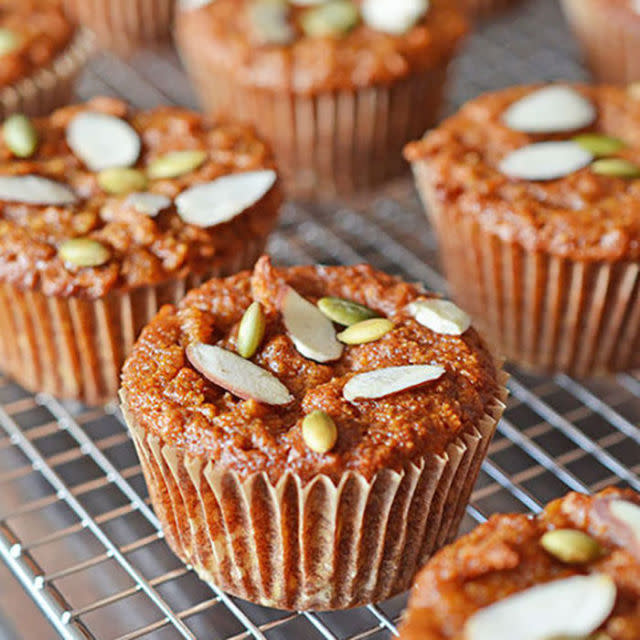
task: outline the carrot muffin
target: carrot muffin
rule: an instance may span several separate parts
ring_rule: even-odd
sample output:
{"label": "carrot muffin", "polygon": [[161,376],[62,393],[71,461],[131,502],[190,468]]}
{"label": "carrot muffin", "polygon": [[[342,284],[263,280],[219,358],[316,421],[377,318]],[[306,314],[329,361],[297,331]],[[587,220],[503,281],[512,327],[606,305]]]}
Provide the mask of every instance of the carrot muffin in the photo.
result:
{"label": "carrot muffin", "polygon": [[553,85],[517,87],[482,96],[471,102],[420,141],[407,146],[405,154],[412,163],[421,195],[439,238],[441,255],[454,298],[468,311],[489,339],[516,362],[537,369],[563,371],[578,375],[632,369],[640,364],[640,100],[619,87]]}
{"label": "carrot muffin", "polygon": [[587,64],[598,80],[606,82],[622,84],[640,80],[640,3],[636,0],[562,0],[565,15],[584,52]]}
{"label": "carrot muffin", "polygon": [[364,266],[274,268],[265,256],[250,273],[210,281],[175,306],[165,306],[143,332],[123,370],[122,407],[136,445],[153,503],[171,548],[204,579],[253,602],[285,609],[338,609],[379,601],[407,589],[420,562],[454,536],[503,405],[505,377],[462,310],[412,285]]}
{"label": "carrot muffin", "polygon": [[137,47],[152,44],[169,38],[173,21],[176,0],[63,0],[67,14],[76,22],[89,28],[95,35],[100,46],[125,54],[132,53]]}
{"label": "carrot muffin", "polygon": [[146,112],[133,112],[120,100],[97,98],[87,103],[61,109],[46,118],[32,120],[15,114],[3,123],[0,138],[0,356],[3,370],[31,391],[44,391],[94,404],[113,398],[118,388],[120,368],[138,333],[162,304],[179,300],[187,289],[212,275],[226,275],[252,265],[262,251],[267,236],[276,221],[280,198],[272,157],[267,147],[243,126],[210,124],[192,111],[164,107]]}
{"label": "carrot muffin", "polygon": [[405,621],[400,630],[400,640],[539,640],[567,638],[591,640],[637,640],[640,628],[640,496],[629,490],[609,489],[592,497],[574,493],[553,502],[538,516],[498,515],[435,556],[419,574],[411,595]]}
{"label": "carrot muffin", "polygon": [[91,40],[86,33],[81,32],[64,16],[60,0],[0,0],[0,117],[19,111],[32,115],[43,115],[55,108],[67,103],[71,98],[74,80],[83,66],[90,51]]}
{"label": "carrot muffin", "polygon": [[374,185],[406,169],[400,152],[404,143],[434,124],[440,107],[448,66],[469,26],[460,8],[449,0],[335,0],[315,2],[276,0],[218,0],[201,3],[199,8],[179,10],[176,20],[176,40],[183,59],[193,78],[204,106],[217,115],[226,114],[254,123],[260,133],[272,143],[288,189],[299,195],[353,191]]}

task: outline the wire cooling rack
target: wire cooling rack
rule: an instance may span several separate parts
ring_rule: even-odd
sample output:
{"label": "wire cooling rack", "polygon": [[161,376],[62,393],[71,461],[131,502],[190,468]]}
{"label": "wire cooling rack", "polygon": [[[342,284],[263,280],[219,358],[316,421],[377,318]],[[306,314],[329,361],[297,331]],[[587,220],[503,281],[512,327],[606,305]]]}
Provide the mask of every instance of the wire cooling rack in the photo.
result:
{"label": "wire cooling rack", "polygon": [[[65,405],[47,395],[30,395],[9,380],[0,378],[0,554],[60,635],[67,639],[89,638],[131,640],[135,638],[278,639],[372,640],[393,637],[405,602],[405,595],[381,604],[347,612],[298,614],[265,609],[231,597],[199,580],[171,554],[164,543],[149,502],[136,455],[115,406],[100,411]],[[463,525],[464,531],[496,511],[538,511],[544,503],[570,490],[593,491],[614,484],[640,489],[640,376],[629,374],[585,383],[562,375],[551,378],[530,376],[512,368],[511,398],[483,468]],[[280,228],[271,241],[270,250],[279,263],[352,263],[364,261],[445,292],[445,284],[437,268],[436,244],[409,180],[404,180],[361,202],[285,206]],[[581,78],[582,73],[557,7],[552,0],[535,0],[481,28],[458,63],[450,108],[482,91],[515,83],[556,78]],[[188,84],[172,51],[144,52],[126,63],[106,54],[95,59],[79,85],[79,98],[100,94],[122,95],[141,108],[167,102],[196,106]]]}

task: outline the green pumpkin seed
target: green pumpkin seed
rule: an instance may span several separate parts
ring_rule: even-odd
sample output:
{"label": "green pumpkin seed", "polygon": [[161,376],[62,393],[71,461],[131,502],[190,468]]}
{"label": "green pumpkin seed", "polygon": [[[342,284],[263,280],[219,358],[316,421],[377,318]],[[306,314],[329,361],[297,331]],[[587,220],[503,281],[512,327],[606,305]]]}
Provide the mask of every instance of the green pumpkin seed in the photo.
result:
{"label": "green pumpkin seed", "polygon": [[354,345],[372,342],[377,340],[393,329],[394,325],[390,320],[383,318],[372,318],[352,325],[337,335],[337,337],[342,343]]}
{"label": "green pumpkin seed", "polygon": [[6,28],[0,28],[0,55],[4,55],[10,53],[16,49],[20,46],[21,39],[18,34],[11,30]]}
{"label": "green pumpkin seed", "polygon": [[109,168],[101,171],[97,177],[98,183],[103,190],[112,195],[121,195],[146,189],[148,182],[144,173],[136,169],[126,168]]}
{"label": "green pumpkin seed", "polygon": [[253,27],[259,40],[263,44],[287,44],[291,42],[295,39],[295,32],[289,21],[289,14],[290,8],[287,0],[258,0],[249,5],[249,16]]}
{"label": "green pumpkin seed", "polygon": [[558,529],[545,533],[542,537],[540,541],[541,546],[550,554],[562,562],[570,564],[583,564],[591,562],[595,560],[601,556],[603,552],[601,545],[593,538],[582,531],[571,529]]}
{"label": "green pumpkin seed", "polygon": [[152,179],[170,179],[179,177],[197,169],[203,164],[207,157],[207,152],[202,150],[185,150],[180,151],[171,152],[157,158],[148,165],[147,174]]}
{"label": "green pumpkin seed", "polygon": [[308,10],[301,16],[300,25],[305,34],[312,37],[337,37],[345,34],[353,28],[359,21],[359,10],[355,3],[348,0],[330,0]]}
{"label": "green pumpkin seed", "polygon": [[363,305],[345,299],[334,297],[324,297],[319,300],[317,305],[321,312],[332,321],[344,326],[349,326],[368,319],[378,317],[377,313]]}
{"label": "green pumpkin seed", "polygon": [[576,137],[572,140],[597,157],[610,155],[614,154],[626,146],[622,140],[614,137],[598,134],[583,134]]}
{"label": "green pumpkin seed", "polygon": [[640,178],[640,166],[630,161],[620,158],[605,158],[594,161],[591,165],[591,170],[597,174],[607,176],[631,179]]}
{"label": "green pumpkin seed", "polygon": [[255,353],[263,339],[265,331],[266,325],[265,315],[262,306],[259,302],[254,301],[247,309],[244,313],[238,328],[237,345],[237,350],[240,355],[245,358],[251,358]]}
{"label": "green pumpkin seed", "polygon": [[323,454],[329,452],[336,444],[338,434],[336,425],[332,418],[325,412],[320,410],[316,410],[309,414],[303,419],[302,426],[302,435],[306,445],[313,451]]}
{"label": "green pumpkin seed", "polygon": [[107,262],[110,257],[110,251],[104,245],[97,241],[90,238],[74,238],[64,242],[59,248],[58,252],[61,258],[66,262],[76,266],[85,267],[90,267],[99,266]]}
{"label": "green pumpkin seed", "polygon": [[26,158],[32,155],[36,149],[38,144],[38,134],[33,124],[29,118],[23,114],[14,114],[6,119],[3,126],[3,136],[5,144],[15,156],[22,158]]}

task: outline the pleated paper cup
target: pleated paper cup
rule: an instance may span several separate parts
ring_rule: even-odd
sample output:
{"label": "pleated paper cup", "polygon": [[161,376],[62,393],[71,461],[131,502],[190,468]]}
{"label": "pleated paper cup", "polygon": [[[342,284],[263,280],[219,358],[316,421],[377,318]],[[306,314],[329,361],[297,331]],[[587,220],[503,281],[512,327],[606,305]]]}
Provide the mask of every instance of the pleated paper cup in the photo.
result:
{"label": "pleated paper cup", "polygon": [[80,401],[92,407],[116,398],[120,382],[120,370],[142,328],[153,318],[162,305],[178,303],[188,290],[201,284],[210,277],[223,277],[252,266],[263,251],[264,242],[253,244],[205,274],[188,276],[154,285],[134,288],[130,290],[115,290],[98,299],[76,297],[48,296],[36,290],[24,290],[7,283],[0,283],[0,359],[2,370],[30,392],[45,392],[61,398]]}
{"label": "pleated paper cup", "polygon": [[[306,483],[289,471],[274,484],[265,473],[256,473],[244,478],[204,457],[193,457],[141,427],[129,411],[127,393],[121,389],[122,409],[136,447],[154,508],[162,524],[167,543],[182,561],[193,566],[200,577],[231,594],[262,605],[283,609],[316,610],[343,609],[380,601],[408,589],[416,571],[434,551],[455,537],[487,447],[504,408],[504,391],[493,401],[482,421],[453,442],[443,455],[430,455],[400,472],[383,469],[370,480],[350,470],[336,483],[322,474]],[[507,377],[501,374],[501,390]]]}
{"label": "pleated paper cup", "polygon": [[47,115],[53,110],[69,103],[73,96],[74,82],[90,56],[93,48],[93,36],[87,31],[79,28],[68,46],[49,64],[42,67],[29,76],[24,78],[13,84],[0,89],[0,118],[4,119],[11,114],[19,112],[34,117]]}
{"label": "pleated paper cup", "polygon": [[324,92],[308,95],[242,85],[229,73],[223,72],[209,64],[198,47],[198,42],[190,40],[178,30],[176,35],[182,58],[191,76],[203,107],[217,117],[231,116],[254,125],[262,138],[270,142],[283,177],[286,193],[297,197],[318,196],[328,197],[365,190],[407,171],[408,167],[402,156],[404,143],[419,137],[436,122],[443,100],[448,63],[385,86],[380,85],[367,88]]}
{"label": "pleated paper cup", "polygon": [[581,377],[629,370],[640,366],[640,261],[621,261],[612,262],[579,260],[526,249],[517,243],[503,239],[485,229],[471,216],[442,207],[433,191],[427,168],[418,162],[415,171],[420,192],[439,241],[440,254],[453,298],[472,316],[474,324],[497,350],[515,363],[535,371],[562,372]]}
{"label": "pleated paper cup", "polygon": [[640,15],[634,12],[631,6],[599,0],[561,0],[566,18],[581,46],[591,71],[599,81],[617,84],[624,84],[640,80]]}
{"label": "pleated paper cup", "polygon": [[124,54],[131,53],[138,47],[169,39],[172,26],[176,0],[64,0],[65,11],[75,21],[89,28],[95,35],[100,46]]}

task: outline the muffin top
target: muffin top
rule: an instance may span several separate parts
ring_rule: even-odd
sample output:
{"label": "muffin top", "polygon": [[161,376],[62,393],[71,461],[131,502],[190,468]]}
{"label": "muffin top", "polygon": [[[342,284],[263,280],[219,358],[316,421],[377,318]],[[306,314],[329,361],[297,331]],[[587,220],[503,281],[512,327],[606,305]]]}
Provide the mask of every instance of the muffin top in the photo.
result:
{"label": "muffin top", "polygon": [[[190,293],[178,306],[165,306],[143,332],[123,370],[124,408],[140,427],[192,455],[205,457],[244,476],[264,471],[274,483],[289,470],[306,481],[321,473],[337,481],[349,469],[370,478],[381,469],[401,470],[429,453],[440,454],[460,435],[473,429],[502,395],[502,374],[482,341],[461,310],[424,292],[420,287],[379,272],[366,265],[346,267],[307,266],[277,269],[264,256],[253,270],[225,279],[214,279]],[[362,319],[338,334],[330,318],[339,318],[342,324]],[[250,335],[256,315],[262,315],[264,332]],[[359,374],[375,371],[373,378]]]}
{"label": "muffin top", "polygon": [[197,7],[179,12],[176,27],[179,41],[197,43],[199,54],[222,70],[233,72],[235,81],[252,86],[311,94],[327,91],[391,83],[412,73],[436,68],[447,62],[468,30],[468,25],[461,9],[449,0],[336,0],[313,2],[278,0],[215,0],[215,2],[196,2]]}
{"label": "muffin top", "polygon": [[400,632],[400,640],[545,640],[553,638],[583,638],[587,640],[635,640],[640,626],[640,496],[629,490],[609,489],[592,497],[574,493],[553,502],[538,516],[498,515],[437,554],[419,574],[412,592],[406,617]]}
{"label": "muffin top", "polygon": [[22,116],[12,116],[4,124],[0,138],[0,279],[19,287],[37,289],[48,295],[98,297],[115,288],[126,289],[180,277],[188,273],[205,274],[237,253],[243,244],[263,239],[274,224],[280,199],[271,151],[245,127],[211,124],[197,114],[183,109],[164,107],[144,112],[132,112],[124,102],[109,98],[96,98],[87,103],[59,109],[49,117],[30,121]]}
{"label": "muffin top", "polygon": [[49,64],[69,43],[74,33],[74,27],[64,16],[60,0],[0,0],[0,87],[4,87],[32,74],[36,70]]}
{"label": "muffin top", "polygon": [[449,216],[473,216],[477,222],[506,240],[514,240],[529,250],[543,250],[556,255],[597,260],[637,259],[640,255],[640,96],[634,87],[548,85],[516,87],[484,95],[470,102],[421,140],[406,146],[405,156],[413,165],[419,180],[425,180],[437,201],[443,204]]}

